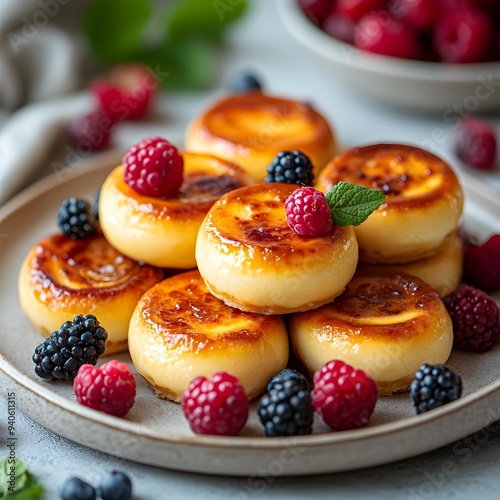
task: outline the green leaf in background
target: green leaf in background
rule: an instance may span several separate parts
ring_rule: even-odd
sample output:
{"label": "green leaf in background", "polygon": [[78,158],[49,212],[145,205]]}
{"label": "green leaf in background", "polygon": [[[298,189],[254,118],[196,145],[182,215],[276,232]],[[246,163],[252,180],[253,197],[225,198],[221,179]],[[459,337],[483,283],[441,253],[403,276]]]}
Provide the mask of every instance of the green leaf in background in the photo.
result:
{"label": "green leaf in background", "polygon": [[[0,462],[0,498],[5,498],[9,500],[41,500],[43,487],[38,482],[35,476],[30,473],[26,464],[16,458],[13,464],[12,459],[6,458]],[[9,489],[11,477],[10,473],[12,465],[15,469],[15,491],[13,492]]]}
{"label": "green leaf in background", "polygon": [[94,54],[102,60],[108,62],[115,62],[129,59],[130,54],[137,51],[143,30],[151,14],[151,9],[148,0],[92,0],[86,13],[84,21],[84,30]]}
{"label": "green leaf in background", "polygon": [[330,208],[333,223],[343,226],[350,225],[358,225],[365,221],[372,212],[380,207],[386,198],[382,191],[369,188],[362,186],[342,181],[331,188],[329,192],[324,195]]}
{"label": "green leaf in background", "polygon": [[214,41],[219,41],[223,33],[227,26],[239,18],[244,12],[247,6],[246,0],[178,0],[172,9],[167,24],[169,40],[173,41],[193,37],[198,37],[202,36]]}

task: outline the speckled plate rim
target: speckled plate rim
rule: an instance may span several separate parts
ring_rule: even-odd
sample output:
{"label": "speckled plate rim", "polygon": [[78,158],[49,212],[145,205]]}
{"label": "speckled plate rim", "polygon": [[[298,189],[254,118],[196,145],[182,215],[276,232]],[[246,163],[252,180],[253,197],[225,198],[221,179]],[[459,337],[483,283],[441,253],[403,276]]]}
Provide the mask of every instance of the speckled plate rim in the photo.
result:
{"label": "speckled plate rim", "polygon": [[[180,435],[152,428],[92,410],[55,393],[22,373],[4,357],[0,345],[0,370],[21,388],[31,393],[64,412],[105,429],[110,429],[172,445],[225,450],[272,450],[281,451],[292,443],[303,448],[313,448],[367,441],[400,432],[416,431],[450,415],[468,411],[472,406],[492,400],[500,400],[500,379],[458,400],[430,412],[402,419],[398,421],[355,430],[289,438],[241,437],[204,436],[200,435]],[[54,174],[37,182],[17,195],[0,208],[0,232],[2,223],[6,218],[14,215],[17,210],[38,197],[46,195],[56,183],[58,177]],[[468,199],[475,203],[480,203],[493,213],[500,213],[500,203],[488,186],[467,174],[462,172],[460,176]],[[469,422],[466,426],[447,440],[421,447],[415,452],[409,451],[362,466],[382,464],[428,451],[462,438],[490,424],[500,417],[496,414],[487,416],[480,421]],[[78,168],[68,173],[63,183],[68,182],[115,165],[123,151],[114,150],[96,156],[82,163]],[[78,438],[66,436],[82,444],[133,460],[133,456],[120,453],[115,453],[87,443],[85,437]],[[206,471],[217,474],[235,474],[234,471]],[[45,422],[39,422],[55,432],[61,434],[57,429],[53,428]],[[164,466],[189,471],[189,467]],[[38,421],[33,411],[28,411],[31,417]],[[148,460],[136,460],[147,464]]]}

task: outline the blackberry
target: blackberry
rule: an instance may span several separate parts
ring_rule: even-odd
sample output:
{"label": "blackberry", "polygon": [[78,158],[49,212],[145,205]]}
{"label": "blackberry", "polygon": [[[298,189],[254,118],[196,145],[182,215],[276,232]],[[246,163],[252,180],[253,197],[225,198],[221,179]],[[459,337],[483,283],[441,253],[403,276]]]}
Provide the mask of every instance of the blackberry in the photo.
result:
{"label": "blackberry", "polygon": [[308,381],[304,375],[293,369],[289,368],[285,368],[277,374],[272,377],[268,383],[267,387],[267,391],[270,392],[274,390],[281,390],[285,385],[285,384],[289,385],[292,383],[301,387],[308,390],[309,385]]}
{"label": "blackberry", "polygon": [[107,474],[102,477],[99,487],[100,493],[103,500],[130,500],[132,493],[132,485],[131,481],[127,475],[121,472],[113,470],[112,472]]}
{"label": "blackberry", "polygon": [[313,420],[313,408],[311,402],[311,398],[310,391],[298,384],[294,384],[290,379],[282,385],[276,384],[276,389],[271,391],[263,396],[258,405],[258,414],[262,423],[265,427],[265,435],[270,437],[279,436],[306,435],[311,433]]}
{"label": "blackberry", "polygon": [[74,240],[83,239],[92,236],[97,230],[97,220],[93,210],[89,202],[85,200],[72,197],[62,202],[59,208],[58,217],[58,224],[61,230],[65,235]]}
{"label": "blackberry", "polygon": [[420,367],[415,374],[410,387],[410,396],[418,414],[436,408],[459,398],[462,393],[462,381],[460,376],[441,364],[431,365],[424,363]]}
{"label": "blackberry", "polygon": [[246,72],[235,74],[229,82],[228,89],[233,92],[244,92],[252,90],[261,90],[262,88],[261,84],[255,76],[251,74]]}
{"label": "blackberry", "polygon": [[61,500],[96,500],[96,492],[94,488],[89,484],[77,477],[70,477],[64,482],[61,492]]}
{"label": "blackberry", "polygon": [[308,186],[312,186],[314,178],[313,171],[313,166],[308,156],[299,151],[281,151],[274,159],[267,169],[267,175],[262,182],[280,182]]}
{"label": "blackberry", "polygon": [[99,219],[99,204],[101,192],[101,187],[95,196],[94,201],[94,215],[97,222]]}
{"label": "blackberry", "polygon": [[89,314],[85,316],[81,315],[76,316],[72,321],[66,321],[59,330],[52,333],[50,337],[36,347],[32,360],[35,364],[35,372],[40,378],[55,380],[73,380],[76,376],[79,368],[84,364],[96,365],[99,356],[103,354],[108,334],[106,330],[102,328],[94,315]]}

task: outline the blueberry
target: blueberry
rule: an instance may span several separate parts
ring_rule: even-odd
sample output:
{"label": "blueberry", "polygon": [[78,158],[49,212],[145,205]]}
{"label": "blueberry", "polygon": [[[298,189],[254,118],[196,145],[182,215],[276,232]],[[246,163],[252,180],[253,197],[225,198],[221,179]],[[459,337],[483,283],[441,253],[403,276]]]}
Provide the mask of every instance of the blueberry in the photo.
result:
{"label": "blueberry", "polygon": [[128,476],[121,472],[117,471],[113,471],[103,476],[99,488],[103,500],[130,500],[132,493],[132,486],[131,481]]}
{"label": "blueberry", "polygon": [[261,85],[256,77],[249,73],[237,73],[230,81],[228,87],[230,91],[235,92],[243,92],[251,90],[261,90]]}
{"label": "blueberry", "polygon": [[96,500],[96,492],[94,488],[89,484],[83,481],[77,477],[71,477],[64,482],[61,492],[61,500]]}

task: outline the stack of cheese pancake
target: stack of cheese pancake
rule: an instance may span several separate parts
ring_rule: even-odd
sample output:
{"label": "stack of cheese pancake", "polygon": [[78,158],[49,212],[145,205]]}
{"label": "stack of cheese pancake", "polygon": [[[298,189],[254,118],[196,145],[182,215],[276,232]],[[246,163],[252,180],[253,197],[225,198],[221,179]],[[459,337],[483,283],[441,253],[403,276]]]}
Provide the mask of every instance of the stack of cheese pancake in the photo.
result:
{"label": "stack of cheese pancake", "polygon": [[[401,145],[380,145],[357,148],[334,158],[334,136],[325,119],[309,105],[252,91],[229,96],[192,121],[187,133],[183,183],[177,195],[167,198],[146,196],[132,189],[124,180],[124,167],[120,165],[109,174],[101,189],[99,212],[102,234],[78,242],[59,234],[37,244],[24,261],[19,280],[20,299],[25,312],[43,333],[48,334],[76,314],[93,312],[110,334],[108,353],[128,348],[136,370],[149,382],[159,396],[178,401],[192,378],[224,370],[238,377],[250,399],[261,393],[270,377],[286,366],[289,354],[289,339],[298,358],[311,374],[330,359],[341,359],[364,370],[376,380],[381,394],[392,394],[406,389],[421,362],[446,362],[452,347],[452,323],[439,296],[454,289],[461,275],[461,247],[456,233],[462,209],[462,192],[453,171],[439,158],[420,149]],[[284,202],[299,185],[263,182],[268,164],[282,150],[301,150],[313,160],[318,190],[327,191],[341,180],[383,190],[388,200],[358,227],[333,225],[326,234],[309,238],[294,233],[287,224]],[[163,280],[165,268],[175,269],[178,274]]]}

